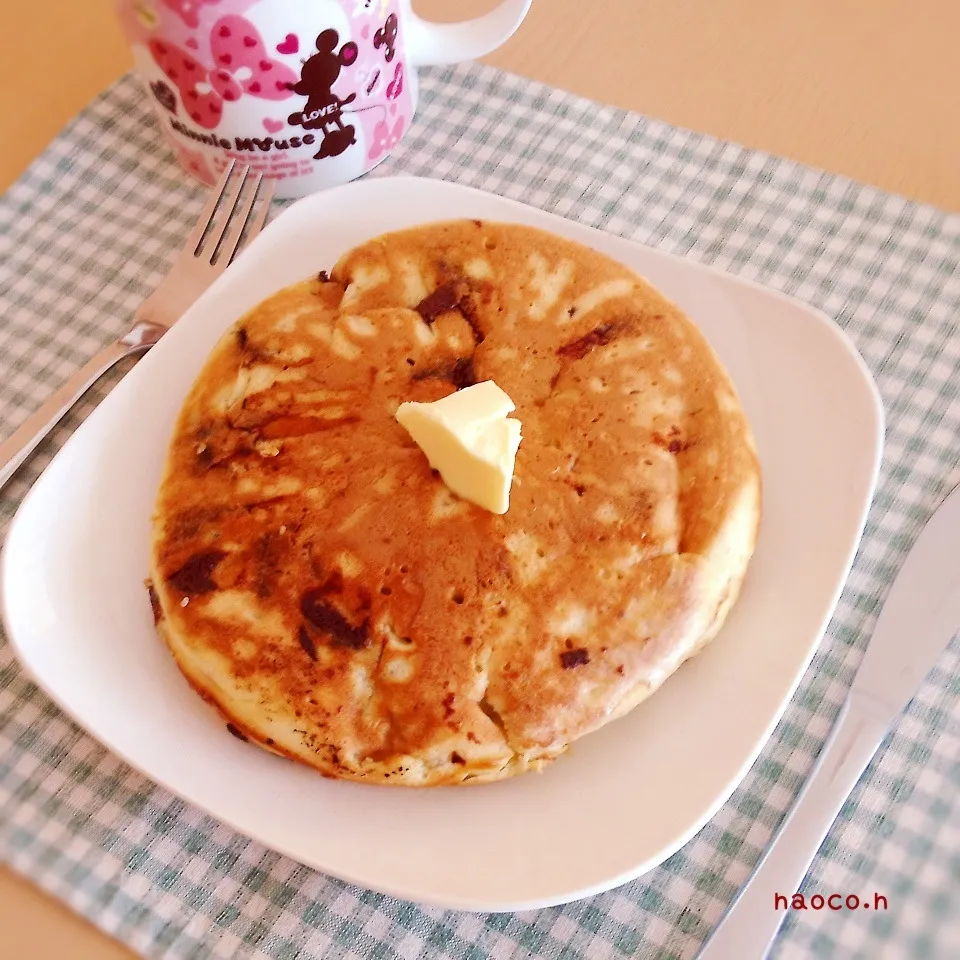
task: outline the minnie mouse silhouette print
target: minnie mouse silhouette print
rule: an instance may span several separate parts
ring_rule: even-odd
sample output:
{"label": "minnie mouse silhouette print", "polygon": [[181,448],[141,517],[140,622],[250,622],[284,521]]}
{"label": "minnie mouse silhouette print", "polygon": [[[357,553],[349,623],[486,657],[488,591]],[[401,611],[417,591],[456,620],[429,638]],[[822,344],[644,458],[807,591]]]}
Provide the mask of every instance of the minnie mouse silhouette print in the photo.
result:
{"label": "minnie mouse silhouette print", "polygon": [[322,32],[316,39],[317,51],[303,65],[299,82],[288,86],[293,92],[307,97],[307,102],[302,111],[291,114],[287,119],[290,124],[321,132],[323,138],[314,160],[340,155],[356,141],[354,125],[343,125],[342,108],[356,99],[356,93],[352,93],[342,100],[331,88],[338,78],[342,68],[352,65],[358,57],[358,45],[352,41],[344,44],[336,53],[340,37],[335,29],[329,29]]}

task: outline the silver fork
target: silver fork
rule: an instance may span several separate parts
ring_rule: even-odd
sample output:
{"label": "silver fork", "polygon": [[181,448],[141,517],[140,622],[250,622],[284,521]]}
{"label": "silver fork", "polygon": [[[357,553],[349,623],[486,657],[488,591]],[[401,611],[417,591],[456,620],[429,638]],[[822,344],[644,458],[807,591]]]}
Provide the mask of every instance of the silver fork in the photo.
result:
{"label": "silver fork", "polygon": [[169,328],[232,261],[241,246],[262,230],[268,213],[273,191],[273,181],[261,175],[252,175],[247,167],[232,161],[224,171],[171,267],[155,290],[135,311],[133,324],[125,334],[98,353],[57,390],[0,445],[0,490],[40,442],[100,376],[124,358],[143,353],[157,342]]}

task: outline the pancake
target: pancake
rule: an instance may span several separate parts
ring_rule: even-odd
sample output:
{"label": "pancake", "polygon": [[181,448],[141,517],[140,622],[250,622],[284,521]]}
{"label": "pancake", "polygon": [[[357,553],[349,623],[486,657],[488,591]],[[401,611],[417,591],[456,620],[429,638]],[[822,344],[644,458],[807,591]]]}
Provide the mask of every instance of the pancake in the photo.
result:
{"label": "pancake", "polygon": [[[172,435],[153,520],[151,590],[158,630],[191,685],[220,711],[234,733],[335,778],[417,786],[493,781],[545,766],[579,738],[630,711],[716,635],[737,597],[755,545],[760,514],[760,473],[750,429],[731,381],[701,333],[672,303],[627,267],[582,245],[522,225],[454,220],[383,235],[350,251],[329,271],[281,290],[248,312],[220,339],[185,402]],[[403,400],[431,401],[482,380],[493,380],[513,399],[523,430],[507,514],[495,515],[451,493],[394,416]]]}

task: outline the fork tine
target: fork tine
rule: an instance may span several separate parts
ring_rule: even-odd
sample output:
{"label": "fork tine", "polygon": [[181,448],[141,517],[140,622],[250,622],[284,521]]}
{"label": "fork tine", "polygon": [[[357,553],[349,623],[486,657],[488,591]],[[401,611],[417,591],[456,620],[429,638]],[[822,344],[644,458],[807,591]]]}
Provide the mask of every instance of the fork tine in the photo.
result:
{"label": "fork tine", "polygon": [[232,175],[237,165],[236,159],[232,159],[222,173],[197,219],[195,225],[188,235],[183,246],[196,255],[206,234],[212,225],[216,211],[226,191]]}
{"label": "fork tine", "polygon": [[198,254],[208,261],[211,266],[218,265],[222,262],[221,249],[225,238],[239,206],[250,172],[249,167],[245,166],[241,167],[239,180],[235,192],[231,189],[224,204],[221,217],[211,234],[212,243],[205,244],[205,249]]}
{"label": "fork tine", "polygon": [[[225,265],[229,265],[237,254],[246,230],[246,239],[249,240],[261,231],[269,211],[274,188],[274,180],[260,174],[252,190],[241,213],[236,219],[234,224],[225,240],[224,247],[225,256],[221,255]],[[261,206],[256,214],[252,213],[259,196]]]}

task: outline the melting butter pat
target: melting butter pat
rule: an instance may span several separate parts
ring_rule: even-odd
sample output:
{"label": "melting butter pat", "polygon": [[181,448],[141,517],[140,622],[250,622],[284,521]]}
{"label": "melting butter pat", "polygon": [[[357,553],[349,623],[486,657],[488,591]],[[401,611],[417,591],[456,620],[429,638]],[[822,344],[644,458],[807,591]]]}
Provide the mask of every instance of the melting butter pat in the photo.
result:
{"label": "melting butter pat", "polygon": [[509,396],[492,381],[484,381],[433,402],[404,402],[397,410],[396,418],[426,455],[431,467],[439,472],[444,483],[456,494],[498,515],[507,512],[516,454],[521,440],[521,421],[506,416],[516,408]]}

